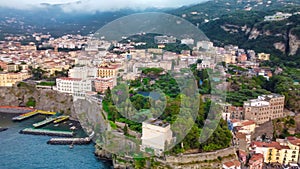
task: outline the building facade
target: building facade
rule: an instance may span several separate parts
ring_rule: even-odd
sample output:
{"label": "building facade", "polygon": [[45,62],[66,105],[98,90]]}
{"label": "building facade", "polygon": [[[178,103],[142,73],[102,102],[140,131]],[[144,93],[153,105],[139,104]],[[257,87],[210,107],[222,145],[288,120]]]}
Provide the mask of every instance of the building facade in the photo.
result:
{"label": "building facade", "polygon": [[[299,147],[297,144],[293,144],[290,140],[286,140],[286,142],[252,142],[251,145],[250,151],[257,153],[263,154],[265,163],[276,163],[285,164],[296,163],[298,162],[299,152]],[[299,139],[297,139],[297,142],[299,142]]]}
{"label": "building facade", "polygon": [[151,119],[147,121],[142,123],[142,141],[141,150],[144,151],[148,151],[145,149],[149,148],[154,150],[155,155],[156,155],[160,156],[166,148],[166,145],[171,143],[172,139],[172,132],[170,128],[170,124],[169,123],[165,123],[160,120],[155,119]]}
{"label": "building facade", "polygon": [[113,77],[117,75],[118,69],[118,65],[113,65],[103,64],[99,66],[98,69],[98,77]]}
{"label": "building facade", "polygon": [[78,78],[67,78],[63,77],[65,78],[57,78],[56,81],[56,90],[60,92],[65,93],[71,94],[76,97],[85,97],[86,93],[92,91],[92,81],[87,79],[83,80]]}
{"label": "building facade", "polygon": [[69,70],[68,76],[71,78],[79,78],[83,79],[92,78],[96,78],[98,75],[98,69],[94,67],[91,67],[85,66],[83,67],[75,67]]}
{"label": "building facade", "polygon": [[114,88],[117,84],[117,80],[116,77],[110,77],[108,78],[96,78],[94,81],[94,87],[96,92],[102,92],[102,93],[106,91],[108,88],[113,89],[113,86]]}
{"label": "building facade", "polygon": [[0,73],[0,86],[3,86],[10,87],[17,83],[18,82],[22,81],[31,77],[31,75],[27,73],[20,72],[18,73]]}
{"label": "building facade", "polygon": [[261,124],[277,118],[281,118],[285,116],[284,113],[284,103],[285,97],[281,95],[275,94],[269,94],[271,95],[267,95],[259,96],[258,99],[253,99],[246,102],[244,102],[245,118],[245,119],[254,121],[258,124]]}

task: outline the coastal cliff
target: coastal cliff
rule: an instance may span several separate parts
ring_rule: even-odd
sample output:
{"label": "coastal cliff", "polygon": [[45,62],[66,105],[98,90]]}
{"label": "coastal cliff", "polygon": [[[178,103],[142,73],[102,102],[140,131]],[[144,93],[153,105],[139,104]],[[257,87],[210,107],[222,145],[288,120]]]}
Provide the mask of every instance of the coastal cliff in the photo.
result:
{"label": "coastal cliff", "polygon": [[12,87],[0,87],[0,106],[4,106],[8,105],[13,106],[32,106],[37,109],[45,110],[50,111],[60,112],[65,114],[72,115],[74,111],[73,103],[73,99],[72,96],[64,94],[58,92],[53,90],[37,89],[35,85],[22,82]]}

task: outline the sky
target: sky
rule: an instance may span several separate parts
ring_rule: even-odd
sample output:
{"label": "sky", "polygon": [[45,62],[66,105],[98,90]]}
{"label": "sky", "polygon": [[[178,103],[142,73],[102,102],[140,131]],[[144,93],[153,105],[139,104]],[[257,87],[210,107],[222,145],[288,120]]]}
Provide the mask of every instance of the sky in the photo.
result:
{"label": "sky", "polygon": [[23,9],[27,10],[46,7],[40,4],[44,3],[53,4],[64,4],[60,7],[66,12],[81,12],[112,11],[117,10],[125,8],[138,9],[153,8],[171,8],[180,7],[186,5],[197,4],[206,0],[10,0],[6,1],[6,0],[0,3],[0,7],[5,7],[19,9]]}

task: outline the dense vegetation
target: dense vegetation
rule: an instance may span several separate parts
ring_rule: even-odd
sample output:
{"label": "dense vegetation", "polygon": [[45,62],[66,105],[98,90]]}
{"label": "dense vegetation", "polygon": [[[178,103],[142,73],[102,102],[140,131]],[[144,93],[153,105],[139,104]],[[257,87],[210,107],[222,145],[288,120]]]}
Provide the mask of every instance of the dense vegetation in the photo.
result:
{"label": "dense vegetation", "polygon": [[[119,113],[111,94],[114,92],[119,92],[117,103],[124,99],[120,92],[121,91],[126,92],[126,89],[118,90],[114,89],[112,90],[108,89],[105,93],[105,96],[103,102],[103,108],[108,114],[108,119],[112,122],[117,121],[126,123],[131,130],[141,132],[141,123],[135,122],[136,119],[141,120],[141,117],[149,116],[147,109],[151,109],[152,113],[154,112],[151,108],[150,103],[154,96],[149,96],[149,91],[156,91],[164,93],[166,97],[161,99],[163,103],[165,98],[166,105],[165,109],[159,110],[153,115],[166,122],[173,124],[177,119],[184,96],[180,94],[177,82],[168,74],[161,74],[160,69],[154,68],[150,68],[148,69],[144,69],[142,77],[136,80],[130,81],[130,85],[128,91],[130,94],[130,100],[132,104],[137,111],[136,114],[131,114],[131,110],[124,115]],[[195,125],[191,126],[191,130],[181,143],[177,145],[170,151],[167,153],[178,153],[187,151],[193,149],[197,149],[200,151],[211,151],[227,147],[230,145],[232,135],[228,129],[227,122],[223,120],[212,122],[213,123],[218,123],[216,129],[214,131],[210,131],[212,136],[202,144],[199,142],[203,126],[206,118],[212,115],[218,119],[218,111],[209,112],[212,103],[208,100],[205,102],[199,97],[200,102],[198,114]],[[187,119],[183,123],[186,127],[188,119]],[[188,102],[184,104],[193,104],[193,102]],[[197,78],[203,78],[202,76]],[[128,120],[130,119],[135,119],[135,120]],[[134,118],[140,116],[138,118]]]}

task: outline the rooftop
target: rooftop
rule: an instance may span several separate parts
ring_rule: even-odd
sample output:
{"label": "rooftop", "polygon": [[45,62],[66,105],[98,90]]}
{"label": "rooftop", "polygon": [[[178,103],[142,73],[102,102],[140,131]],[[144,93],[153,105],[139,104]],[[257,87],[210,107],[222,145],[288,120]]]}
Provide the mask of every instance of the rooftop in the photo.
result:
{"label": "rooftop", "polygon": [[235,166],[236,167],[240,166],[240,162],[237,160],[232,160],[234,161],[229,161],[224,163],[225,166],[227,167],[231,167]]}
{"label": "rooftop", "polygon": [[145,122],[145,123],[157,126],[164,127],[166,127],[170,124],[166,122],[164,122],[161,120],[152,118],[146,121]]}

